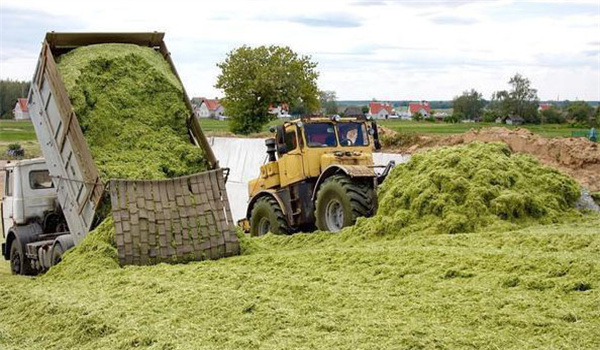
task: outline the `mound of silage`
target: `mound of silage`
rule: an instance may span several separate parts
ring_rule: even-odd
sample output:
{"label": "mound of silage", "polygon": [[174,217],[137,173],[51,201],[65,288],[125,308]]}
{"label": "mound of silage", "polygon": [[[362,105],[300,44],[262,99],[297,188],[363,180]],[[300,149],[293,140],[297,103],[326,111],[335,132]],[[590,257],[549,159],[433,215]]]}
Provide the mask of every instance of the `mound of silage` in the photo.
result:
{"label": "mound of silage", "polygon": [[553,169],[540,165],[538,161],[527,155],[513,153],[505,144],[495,143],[484,144],[476,142],[468,145],[442,148],[414,155],[408,163],[396,166],[379,190],[379,209],[376,217],[372,219],[362,219],[352,231],[356,233],[380,235],[400,234],[417,231],[441,233],[452,233],[475,232],[487,228],[509,229],[533,223],[552,223],[578,214],[573,208],[580,194],[579,186],[574,180]]}
{"label": "mound of silage", "polygon": [[114,238],[115,240],[113,220],[110,217],[106,219],[85,237],[84,240],[65,254],[61,263],[51,268],[45,276],[45,278],[53,279],[72,278],[75,276],[84,277],[90,276],[100,271],[109,270],[119,267],[117,251],[115,247]]}
{"label": "mound of silage", "polygon": [[163,57],[151,48],[128,44],[97,44],[78,48],[58,58],[58,67],[87,142],[103,180],[111,178],[144,179],[162,179],[195,173],[207,169],[203,151],[190,143],[186,123],[188,112],[183,101],[183,88]]}

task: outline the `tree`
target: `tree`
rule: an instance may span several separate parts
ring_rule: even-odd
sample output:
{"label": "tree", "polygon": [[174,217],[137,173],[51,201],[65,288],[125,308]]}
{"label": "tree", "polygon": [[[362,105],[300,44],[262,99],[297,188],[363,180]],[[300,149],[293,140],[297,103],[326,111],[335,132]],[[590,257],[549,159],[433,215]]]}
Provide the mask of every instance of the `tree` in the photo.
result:
{"label": "tree", "polygon": [[564,118],[562,113],[559,109],[554,106],[551,106],[547,109],[543,110],[540,112],[541,120],[543,123],[547,123],[556,124],[563,123],[565,122],[565,118]]}
{"label": "tree", "polygon": [[567,116],[571,121],[575,121],[579,123],[587,124],[591,126],[593,123],[594,110],[587,102],[583,101],[575,101],[570,104],[567,109]]}
{"label": "tree", "polygon": [[539,120],[537,111],[539,104],[539,100],[537,94],[537,90],[532,88],[529,79],[526,78],[517,73],[516,75],[509,80],[509,84],[512,85],[512,89],[510,93],[511,106],[514,114],[522,117],[527,122],[538,122]]}
{"label": "tree", "polygon": [[0,80],[0,119],[10,119],[14,118],[13,111],[16,104],[18,98],[26,98],[29,90],[29,82],[13,80],[7,79],[9,80]]}
{"label": "tree", "polygon": [[311,61],[310,56],[300,56],[288,47],[272,46],[262,46],[255,48],[243,46],[231,51],[223,62],[216,64],[222,70],[217,79],[216,88],[223,89],[225,96],[222,102],[225,107],[230,118],[230,130],[235,133],[247,134],[260,131],[263,126],[275,117],[268,113],[270,107],[288,103],[292,110],[301,104],[310,113],[317,111],[319,107],[319,96],[316,81],[319,75],[316,69],[317,64]]}
{"label": "tree", "polygon": [[539,122],[539,116],[537,110],[539,104],[539,100],[537,94],[537,90],[532,88],[529,80],[517,73],[508,81],[512,88],[509,92],[504,90],[495,92],[492,96],[492,100],[489,107],[496,113],[504,117],[511,115],[521,116],[527,123],[535,123]]}
{"label": "tree", "polygon": [[337,108],[337,99],[335,91],[320,91],[319,94],[319,100],[321,107],[325,109],[325,113],[330,115],[332,114],[336,114],[338,113]]}
{"label": "tree", "polygon": [[453,107],[454,113],[457,118],[464,118],[472,120],[480,116],[484,106],[485,106],[485,102],[482,97],[482,94],[473,89],[470,91],[464,91],[462,95],[454,98],[453,103]]}

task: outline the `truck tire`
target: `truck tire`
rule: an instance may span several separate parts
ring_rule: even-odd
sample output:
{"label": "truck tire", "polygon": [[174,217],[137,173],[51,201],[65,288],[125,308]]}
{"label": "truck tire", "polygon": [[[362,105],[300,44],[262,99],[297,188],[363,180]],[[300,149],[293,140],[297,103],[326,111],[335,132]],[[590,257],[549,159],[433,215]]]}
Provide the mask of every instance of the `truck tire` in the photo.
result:
{"label": "truck tire", "polygon": [[251,236],[260,236],[270,232],[274,234],[288,234],[290,231],[287,221],[283,212],[276,200],[271,197],[262,197],[257,200],[251,212],[250,225],[250,232]]}
{"label": "truck tire", "polygon": [[358,217],[365,216],[367,217],[375,214],[377,203],[376,195],[371,181],[360,179],[352,179],[345,175],[334,175],[325,180],[318,190],[315,207],[316,225],[319,230],[336,232],[341,230],[344,227],[353,225]]}
{"label": "truck tire", "polygon": [[15,275],[35,275],[34,270],[31,268],[29,259],[25,255],[21,244],[18,239],[12,241],[10,249],[10,257],[11,273]]}

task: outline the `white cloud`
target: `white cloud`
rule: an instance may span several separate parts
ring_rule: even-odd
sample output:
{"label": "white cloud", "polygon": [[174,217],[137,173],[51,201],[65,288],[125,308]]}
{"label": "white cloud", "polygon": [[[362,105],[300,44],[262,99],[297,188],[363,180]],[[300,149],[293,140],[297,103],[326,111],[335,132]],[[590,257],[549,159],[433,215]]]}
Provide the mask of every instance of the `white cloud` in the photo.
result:
{"label": "white cloud", "polygon": [[[311,55],[319,64],[321,89],[335,90],[340,99],[449,99],[466,89],[477,88],[487,97],[495,90],[503,89],[512,73],[519,72],[532,80],[542,99],[560,98],[600,100],[600,56],[594,53],[600,51],[600,3],[596,1],[573,2],[541,1],[354,1],[222,1],[215,2],[153,1],[53,1],[50,7],[47,1],[3,0],[0,8],[1,34],[0,77],[29,79],[34,69],[40,43],[46,31],[166,31],[166,41],[187,90],[193,96],[217,96],[221,93],[213,87],[218,73],[216,65],[231,50],[240,45],[287,45],[302,54]],[[16,24],[24,13],[29,13],[26,26]]]}

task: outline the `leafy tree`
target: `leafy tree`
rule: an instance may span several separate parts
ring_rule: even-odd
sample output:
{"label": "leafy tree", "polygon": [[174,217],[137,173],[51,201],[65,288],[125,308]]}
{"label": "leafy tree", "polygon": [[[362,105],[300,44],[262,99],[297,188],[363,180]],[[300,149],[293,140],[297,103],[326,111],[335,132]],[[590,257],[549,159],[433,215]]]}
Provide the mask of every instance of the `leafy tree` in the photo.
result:
{"label": "leafy tree", "polygon": [[0,80],[0,119],[10,119],[14,118],[13,110],[17,102],[17,98],[26,98],[28,93],[30,84],[29,82],[13,80],[7,79],[9,80]]}
{"label": "leafy tree", "polygon": [[365,114],[369,113],[369,106],[365,105],[361,107],[363,114]]}
{"label": "leafy tree", "polygon": [[598,105],[595,110],[595,126],[600,127],[600,105]]}
{"label": "leafy tree", "polygon": [[495,92],[492,96],[492,100],[490,104],[490,108],[502,116],[514,115],[521,116],[527,123],[535,123],[539,122],[539,116],[537,110],[539,104],[539,100],[537,94],[537,90],[531,87],[531,83],[528,79],[517,73],[508,81],[511,86],[510,92],[504,90]]}
{"label": "leafy tree", "polygon": [[337,114],[337,101],[336,92],[334,91],[320,91],[319,94],[319,100],[321,107],[325,109],[325,113],[330,115],[333,114]]}
{"label": "leafy tree", "polygon": [[587,124],[591,126],[593,123],[594,110],[587,102],[583,101],[575,101],[570,104],[567,109],[567,115],[570,120],[575,121],[579,123]]}
{"label": "leafy tree", "polygon": [[470,119],[472,120],[481,115],[485,102],[482,97],[482,94],[473,89],[470,91],[464,91],[462,95],[454,98],[453,103],[453,107],[455,114],[458,113],[457,116],[458,117],[462,115],[462,118]]}
{"label": "leafy tree", "polygon": [[537,90],[532,88],[529,79],[526,78],[517,73],[516,75],[509,80],[509,84],[513,87],[510,93],[510,99],[512,103],[512,107],[514,114],[520,116],[525,119],[526,122],[538,122],[539,120],[537,111],[539,104],[539,99],[537,95]]}
{"label": "leafy tree", "polygon": [[302,105],[309,113],[317,111],[319,107],[319,93],[316,82],[319,74],[316,70],[317,64],[311,61],[310,56],[300,56],[288,47],[272,46],[262,46],[254,48],[247,46],[243,46],[231,51],[223,62],[216,64],[222,70],[218,77],[215,87],[224,90],[225,96],[222,102],[225,107],[230,118],[230,128],[232,132],[246,134],[257,132],[274,117],[268,113],[269,107],[287,103],[293,111],[296,106]]}
{"label": "leafy tree", "polygon": [[541,111],[540,113],[541,121],[544,123],[548,123],[555,124],[564,123],[565,119],[562,113],[559,109],[554,106],[550,106],[549,108]]}

